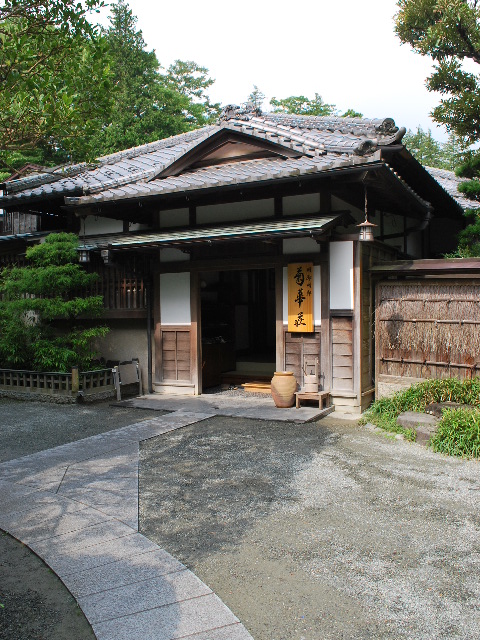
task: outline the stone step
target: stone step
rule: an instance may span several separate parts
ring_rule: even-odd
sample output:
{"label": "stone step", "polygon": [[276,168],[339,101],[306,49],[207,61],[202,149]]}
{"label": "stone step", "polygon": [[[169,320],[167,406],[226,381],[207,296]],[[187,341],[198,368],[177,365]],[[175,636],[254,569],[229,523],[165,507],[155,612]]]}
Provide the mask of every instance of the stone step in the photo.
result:
{"label": "stone step", "polygon": [[271,394],[271,384],[266,382],[248,382],[241,385],[246,392],[258,393],[262,393]]}

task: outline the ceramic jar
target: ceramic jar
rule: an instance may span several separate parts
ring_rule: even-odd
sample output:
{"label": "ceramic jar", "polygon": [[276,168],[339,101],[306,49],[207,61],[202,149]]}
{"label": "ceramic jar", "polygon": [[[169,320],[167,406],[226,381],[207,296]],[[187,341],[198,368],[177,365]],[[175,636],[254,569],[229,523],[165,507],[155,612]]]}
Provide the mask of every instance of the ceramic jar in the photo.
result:
{"label": "ceramic jar", "polygon": [[271,393],[276,406],[279,408],[286,408],[293,407],[295,403],[295,393],[297,389],[297,382],[293,372],[284,371],[282,372],[275,372],[271,382]]}

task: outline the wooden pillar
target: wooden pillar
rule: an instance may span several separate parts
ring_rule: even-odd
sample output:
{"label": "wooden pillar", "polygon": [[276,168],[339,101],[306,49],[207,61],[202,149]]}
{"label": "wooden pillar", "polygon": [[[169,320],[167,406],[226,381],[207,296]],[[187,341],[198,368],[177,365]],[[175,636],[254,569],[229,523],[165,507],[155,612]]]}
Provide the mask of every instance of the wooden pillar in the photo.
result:
{"label": "wooden pillar", "polygon": [[154,328],[154,339],[155,349],[154,360],[155,362],[153,379],[157,382],[161,380],[162,364],[161,326],[160,292],[160,273],[155,273],[153,280],[153,287],[154,289],[152,297],[153,304]]}
{"label": "wooden pillar", "polygon": [[78,366],[74,366],[73,368],[72,366],[72,395],[77,395],[79,391],[79,370]]}
{"label": "wooden pillar", "polygon": [[324,389],[330,390],[332,386],[332,369],[330,327],[330,292],[329,288],[330,282],[329,265],[328,242],[321,245],[320,264],[320,274],[321,282],[320,286],[321,292],[321,330],[320,371],[323,376],[323,385]]}
{"label": "wooden pillar", "polygon": [[361,405],[361,358],[362,334],[361,311],[361,301],[362,279],[361,267],[362,251],[362,242],[356,240],[353,244],[354,286],[354,300],[353,323],[353,370],[354,374],[353,387],[354,391],[357,396],[358,403]]}
{"label": "wooden pillar", "polygon": [[282,371],[285,369],[285,342],[284,335],[283,312],[283,266],[277,265],[275,268],[275,293],[276,315],[276,371]]}
{"label": "wooden pillar", "polygon": [[191,325],[191,355],[190,359],[191,365],[191,379],[194,386],[194,394],[199,396],[202,392],[202,353],[201,330],[201,316],[200,295],[199,272],[191,272],[190,279]]}

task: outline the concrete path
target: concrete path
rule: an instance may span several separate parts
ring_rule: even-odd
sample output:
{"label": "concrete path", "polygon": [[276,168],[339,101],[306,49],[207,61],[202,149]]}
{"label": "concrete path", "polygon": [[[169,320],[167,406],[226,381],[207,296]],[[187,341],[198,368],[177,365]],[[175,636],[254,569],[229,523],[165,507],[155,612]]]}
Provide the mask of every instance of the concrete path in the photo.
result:
{"label": "concrete path", "polygon": [[188,410],[192,412],[211,413],[224,416],[279,421],[306,423],[320,419],[329,412],[314,406],[302,406],[298,408],[279,409],[275,406],[271,396],[267,394],[262,398],[255,396],[251,397],[247,394],[240,396],[231,396],[225,393],[204,394],[200,396],[184,396],[164,395],[158,394],[149,394],[116,403],[116,406],[121,406],[144,409],[169,411]]}
{"label": "concrete path", "polygon": [[214,593],[180,562],[138,532],[138,466],[139,442],[211,417],[215,412],[198,413],[176,412],[0,464],[0,527],[27,545],[49,565],[76,598],[99,640],[170,640],[184,638],[199,640],[253,640],[239,621]]}

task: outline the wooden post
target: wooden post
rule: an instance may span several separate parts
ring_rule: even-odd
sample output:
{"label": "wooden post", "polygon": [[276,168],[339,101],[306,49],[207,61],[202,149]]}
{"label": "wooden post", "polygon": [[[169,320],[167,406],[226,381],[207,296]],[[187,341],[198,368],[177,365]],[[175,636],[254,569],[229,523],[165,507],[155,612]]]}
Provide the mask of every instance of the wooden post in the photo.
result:
{"label": "wooden post", "polygon": [[353,245],[354,251],[354,299],[353,322],[353,331],[352,335],[353,341],[353,389],[357,396],[358,402],[361,408],[361,384],[362,326],[361,317],[362,307],[361,302],[362,280],[361,262],[362,258],[362,242],[356,240]]}
{"label": "wooden post", "polygon": [[191,347],[190,356],[191,380],[194,385],[194,394],[199,396],[202,392],[202,371],[201,367],[202,359],[201,326],[200,291],[199,276],[199,272],[190,272],[190,293],[191,315]]}
{"label": "wooden post", "polygon": [[321,246],[320,263],[320,272],[321,284],[320,288],[321,294],[321,323],[320,334],[321,338],[320,359],[320,372],[323,373],[323,388],[329,391],[332,387],[332,371],[331,348],[330,308],[330,291],[329,256],[328,251],[329,245],[326,243]]}
{"label": "wooden post", "polygon": [[72,382],[71,391],[72,395],[77,395],[79,391],[79,370],[78,366],[74,366],[73,368],[72,366]]}
{"label": "wooden post", "polygon": [[154,378],[155,382],[160,382],[162,379],[162,344],[161,321],[160,298],[160,275],[157,271],[154,275],[153,281],[154,283],[154,290],[152,298],[154,307],[153,309],[154,323],[154,343],[155,347],[154,362]]}
{"label": "wooden post", "polygon": [[285,369],[285,342],[283,316],[283,266],[277,265],[275,268],[275,293],[276,315],[276,371],[282,371]]}

